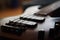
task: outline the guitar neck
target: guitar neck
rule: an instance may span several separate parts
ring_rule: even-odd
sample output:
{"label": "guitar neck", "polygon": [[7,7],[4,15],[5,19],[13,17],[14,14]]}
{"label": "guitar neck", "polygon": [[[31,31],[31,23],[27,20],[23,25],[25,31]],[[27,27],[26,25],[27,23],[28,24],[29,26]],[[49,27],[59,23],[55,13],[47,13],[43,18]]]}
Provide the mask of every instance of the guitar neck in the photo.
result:
{"label": "guitar neck", "polygon": [[60,7],[60,1],[56,1],[58,2],[54,2],[54,3],[47,6],[41,9],[40,10],[37,14],[45,14],[45,15],[55,10]]}

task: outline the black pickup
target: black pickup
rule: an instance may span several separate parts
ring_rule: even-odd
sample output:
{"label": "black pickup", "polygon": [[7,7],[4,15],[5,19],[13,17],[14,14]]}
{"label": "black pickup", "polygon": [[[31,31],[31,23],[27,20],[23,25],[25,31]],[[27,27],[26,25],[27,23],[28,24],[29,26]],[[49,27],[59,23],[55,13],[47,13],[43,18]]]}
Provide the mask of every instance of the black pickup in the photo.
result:
{"label": "black pickup", "polygon": [[36,28],[37,27],[37,23],[35,22],[28,21],[25,23],[24,24],[25,20],[24,22],[19,22],[21,23],[11,21],[8,23],[6,23],[6,25],[15,27],[19,27],[23,28],[21,27],[26,28]]}
{"label": "black pickup", "polygon": [[41,23],[45,21],[45,18],[41,19],[34,19],[32,18],[20,17],[20,19],[29,21],[33,21],[39,23]]}

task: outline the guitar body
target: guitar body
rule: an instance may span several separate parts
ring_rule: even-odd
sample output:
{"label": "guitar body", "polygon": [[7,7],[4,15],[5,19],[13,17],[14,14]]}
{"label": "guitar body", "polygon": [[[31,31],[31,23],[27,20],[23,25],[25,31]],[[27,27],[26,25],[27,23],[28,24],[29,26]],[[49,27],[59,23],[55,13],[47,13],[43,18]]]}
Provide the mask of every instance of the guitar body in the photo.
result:
{"label": "guitar body", "polygon": [[[36,13],[41,10],[37,8],[41,7],[38,5],[37,6],[33,6],[26,9],[24,13],[21,15],[14,16],[1,19],[1,25],[5,25],[5,23],[9,23],[7,22],[12,21],[16,19],[22,17],[20,16],[25,16],[29,17],[30,16],[35,14],[33,13]],[[54,27],[54,22],[53,22],[51,17],[47,16],[46,19],[45,17],[37,16],[41,18],[41,20],[45,19],[45,21],[42,23],[38,23],[38,25],[36,29],[34,30],[38,30],[37,31],[42,29],[48,31],[49,29]],[[34,17],[34,16],[33,15],[33,17]],[[31,18],[32,18],[32,17],[31,16]]]}
{"label": "guitar body", "polygon": [[[33,6],[26,9],[25,12],[22,15],[12,16],[12,17],[3,18],[3,19],[1,19],[1,21],[0,21],[0,25],[3,32],[6,32],[6,31],[4,31],[5,30],[4,27],[8,27],[7,29],[9,29],[9,30],[7,30],[8,33],[9,33],[9,30],[13,29],[14,30],[14,32],[10,31],[10,33],[12,33],[19,36],[22,34],[22,32],[26,31],[26,29],[21,29],[21,30],[18,28],[18,32],[17,33],[15,29],[13,29],[13,27],[16,27],[14,23],[14,26],[11,27],[11,25],[9,24],[12,21],[20,23],[21,21],[17,21],[17,20],[23,20],[22,23],[23,26],[20,26],[20,27],[23,27],[24,26],[24,27],[27,27],[28,30],[30,28],[32,29],[32,27],[35,32],[38,32],[38,39],[44,39],[44,37],[47,38],[49,34],[49,31],[51,28],[54,28],[55,24],[54,18],[52,18],[50,16],[42,17],[42,16],[36,16],[36,15],[34,15],[36,13],[40,11],[39,7],[40,7],[38,4],[37,6]],[[26,26],[25,24],[30,24]],[[30,19],[26,19],[26,18],[30,18]],[[33,20],[31,20],[31,17]],[[35,20],[35,19],[38,19],[38,20]],[[21,32],[19,32],[19,29]],[[5,25],[7,24],[8,26]],[[9,29],[10,26],[11,28]],[[21,17],[23,17],[22,19]],[[26,17],[25,19],[24,17]],[[1,26],[2,24],[3,26]],[[18,24],[21,25],[21,24]],[[37,17],[35,18],[35,17]],[[33,24],[31,25],[31,24]],[[44,35],[46,35],[44,36]],[[14,20],[15,20],[15,21]],[[25,26],[24,25],[25,25]],[[8,36],[7,37],[8,37]]]}
{"label": "guitar body", "polygon": [[[15,34],[20,36],[19,34],[22,32],[25,32],[26,30],[29,30],[29,29],[35,32],[39,33],[37,35],[38,35],[38,40],[43,40],[45,38],[47,39],[49,37],[50,38],[51,37],[52,39],[56,38],[54,36],[57,36],[53,34],[59,33],[59,32],[57,32],[58,31],[58,29],[57,30],[55,30],[56,28],[55,28],[56,23],[55,22],[57,21],[56,20],[48,15],[45,17],[45,16],[41,16],[40,14],[45,14],[45,13],[47,14],[50,13],[52,11],[56,10],[59,7],[59,5],[56,7],[57,4],[55,5],[53,4],[43,8],[45,8],[39,9],[41,7],[40,5],[33,6],[29,7],[25,11],[22,15],[12,16],[12,17],[3,18],[3,19],[2,18],[0,22],[1,24],[0,25],[3,25],[3,26],[1,26],[1,29],[3,32],[8,32],[9,33]],[[39,16],[36,15],[36,14],[39,14]],[[60,27],[59,25],[58,28]],[[55,7],[54,9],[53,7]],[[12,31],[11,29],[13,29]],[[52,38],[52,36],[54,37]],[[60,3],[60,2],[58,4]],[[48,9],[46,10],[46,9]],[[6,27],[4,28],[4,27]],[[7,28],[5,29],[5,28]],[[9,29],[7,30],[7,29]],[[36,37],[36,35],[35,36]],[[52,8],[53,8],[53,9]],[[48,11],[49,10],[49,11]],[[21,29],[21,30],[20,30]],[[16,30],[17,30],[17,31]],[[55,32],[56,31],[56,32]],[[51,40],[51,39],[50,40]]]}

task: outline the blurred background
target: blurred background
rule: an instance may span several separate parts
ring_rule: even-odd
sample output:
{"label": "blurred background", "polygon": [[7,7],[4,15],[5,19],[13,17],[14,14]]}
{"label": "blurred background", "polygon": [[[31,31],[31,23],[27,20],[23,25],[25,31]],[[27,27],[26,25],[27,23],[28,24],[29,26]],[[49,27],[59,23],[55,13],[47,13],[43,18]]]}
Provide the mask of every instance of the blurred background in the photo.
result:
{"label": "blurred background", "polygon": [[24,6],[28,6],[29,4],[29,6],[34,5],[44,5],[42,6],[47,5],[56,1],[58,0],[0,0],[0,10],[7,8],[15,8],[22,5]]}
{"label": "blurred background", "polygon": [[0,0],[0,18],[8,17],[11,16],[15,16],[20,14],[24,12],[24,10],[30,6],[37,5],[41,5],[43,7],[56,1],[59,1],[57,0]]}

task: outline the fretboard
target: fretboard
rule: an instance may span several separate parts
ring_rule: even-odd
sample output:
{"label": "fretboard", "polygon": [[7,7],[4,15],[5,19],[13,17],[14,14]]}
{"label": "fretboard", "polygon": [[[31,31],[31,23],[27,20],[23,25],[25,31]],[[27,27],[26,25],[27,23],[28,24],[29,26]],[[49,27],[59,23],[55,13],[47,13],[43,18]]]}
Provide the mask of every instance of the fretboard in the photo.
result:
{"label": "fretboard", "polygon": [[40,15],[38,14],[43,15],[45,15],[55,10],[60,7],[60,1],[56,1],[58,2],[54,2],[54,3],[47,6],[41,9],[40,10],[37,14]]}

